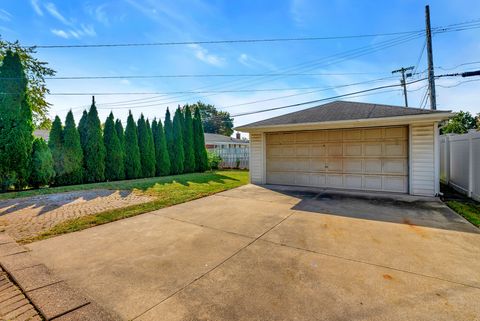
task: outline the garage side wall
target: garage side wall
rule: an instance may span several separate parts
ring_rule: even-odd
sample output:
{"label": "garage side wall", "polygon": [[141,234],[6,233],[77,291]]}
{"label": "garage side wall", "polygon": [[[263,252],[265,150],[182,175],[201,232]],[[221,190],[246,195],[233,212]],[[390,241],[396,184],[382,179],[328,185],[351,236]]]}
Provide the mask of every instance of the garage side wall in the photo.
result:
{"label": "garage side wall", "polygon": [[249,171],[250,175],[250,182],[254,184],[265,184],[265,133],[250,133],[250,161],[249,159],[250,167]]}
{"label": "garage side wall", "polygon": [[437,152],[435,139],[436,141],[436,124],[432,123],[426,124],[414,124],[410,125],[410,194],[424,196],[434,196],[436,193],[436,186],[437,182],[436,175],[437,168],[436,164]]}

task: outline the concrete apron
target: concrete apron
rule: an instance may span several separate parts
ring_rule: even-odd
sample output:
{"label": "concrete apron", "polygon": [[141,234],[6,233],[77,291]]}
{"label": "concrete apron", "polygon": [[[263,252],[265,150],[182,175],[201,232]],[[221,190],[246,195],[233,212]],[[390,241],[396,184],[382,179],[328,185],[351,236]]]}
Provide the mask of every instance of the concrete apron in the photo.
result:
{"label": "concrete apron", "polygon": [[73,286],[83,290],[98,303],[128,319],[145,320],[350,320],[476,320],[480,314],[480,306],[476,303],[480,298],[480,236],[478,230],[436,200],[422,200],[400,201],[396,199],[356,197],[322,191],[285,188],[280,191],[265,187],[249,185],[233,190],[128,219],[30,244],[34,255]]}

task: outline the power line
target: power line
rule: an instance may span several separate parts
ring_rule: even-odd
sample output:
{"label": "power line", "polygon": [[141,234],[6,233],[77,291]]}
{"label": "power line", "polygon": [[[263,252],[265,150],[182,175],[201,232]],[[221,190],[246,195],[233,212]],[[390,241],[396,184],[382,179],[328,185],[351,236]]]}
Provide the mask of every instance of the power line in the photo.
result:
{"label": "power line", "polygon": [[[238,117],[271,111],[273,111],[288,108],[301,106],[310,104],[317,103],[328,100],[336,99],[351,96],[357,94],[365,93],[373,91],[401,86],[401,84],[391,84],[393,85],[388,85],[376,87],[359,91],[349,93],[321,99],[313,100],[306,102],[277,107],[270,108],[251,112],[240,113],[238,114],[232,115],[232,117]],[[416,80],[406,83],[411,84],[426,80],[428,78],[423,78]]]}
{"label": "power line", "polygon": [[[137,79],[160,78],[205,78],[228,77],[269,77],[280,76],[284,77],[299,76],[326,76],[349,75],[356,75],[379,74],[386,74],[383,72],[353,72],[349,73],[269,73],[247,74],[180,74],[176,75],[172,74],[168,75],[135,75],[113,76],[69,76],[51,77],[47,77],[44,79],[53,80],[80,80],[103,79]],[[0,79],[8,79],[4,78],[0,77]]]}
{"label": "power line", "polygon": [[[219,40],[193,41],[189,41],[173,42],[175,41],[159,42],[131,43],[107,43],[87,44],[65,45],[38,45],[24,46],[42,49],[53,49],[76,48],[96,48],[129,47],[163,46],[190,45],[221,44],[246,43],[261,43],[284,42],[310,41],[329,40],[348,39],[369,38],[381,36],[388,36],[412,34],[424,31],[422,30],[413,30],[409,31],[405,31],[384,33],[363,34],[332,36],[304,37],[276,38],[235,39]],[[442,33],[444,32],[459,31],[478,28],[480,19],[476,19],[463,22],[432,28],[432,31]]]}
{"label": "power line", "polygon": [[[344,52],[331,55],[310,61],[304,62],[284,69],[285,73],[296,71],[309,71],[323,65],[329,65],[368,54],[391,47],[413,40],[422,36],[421,33],[417,35],[411,35],[398,37],[390,40],[380,42],[374,45],[370,45],[348,50]],[[128,103],[136,101],[158,101],[163,95],[158,96],[124,101],[119,101],[109,104],[117,104]],[[238,79],[233,81],[221,84],[223,86],[215,86],[218,88],[228,88],[232,84],[244,80]],[[177,100],[162,101],[163,104],[179,103],[179,99],[184,99],[185,95],[174,98]],[[265,82],[260,79],[255,82],[248,81],[247,85],[258,84]],[[264,77],[265,81],[272,81],[280,78],[283,76],[280,76],[273,79],[268,79],[268,77]],[[210,88],[213,86],[203,86],[195,90],[201,90],[206,88]],[[84,105],[73,108],[80,108],[87,107],[87,105]],[[203,96],[203,98],[210,96],[217,95],[215,94]]]}
{"label": "power line", "polygon": [[88,44],[66,45],[38,45],[26,46],[42,49],[78,48],[91,48],[114,47],[134,47],[157,46],[193,45],[216,44],[248,43],[277,42],[311,41],[326,40],[350,39],[365,38],[369,38],[381,36],[388,36],[412,34],[424,31],[422,30],[414,30],[410,31],[406,31],[385,33],[365,34],[352,35],[334,36],[308,37],[275,38],[245,39],[212,40],[202,41],[160,42],[136,43],[118,43]]}

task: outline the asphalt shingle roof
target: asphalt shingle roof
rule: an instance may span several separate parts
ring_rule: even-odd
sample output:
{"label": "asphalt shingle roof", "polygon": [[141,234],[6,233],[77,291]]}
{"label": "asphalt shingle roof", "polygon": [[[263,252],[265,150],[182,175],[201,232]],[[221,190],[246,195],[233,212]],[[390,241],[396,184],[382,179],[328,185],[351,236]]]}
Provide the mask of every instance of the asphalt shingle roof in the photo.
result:
{"label": "asphalt shingle roof", "polygon": [[442,112],[447,112],[443,111],[414,108],[410,108],[388,105],[343,101],[336,101],[303,110],[244,125],[239,127],[259,127],[275,125],[281,125],[323,122],[378,118],[427,114]]}

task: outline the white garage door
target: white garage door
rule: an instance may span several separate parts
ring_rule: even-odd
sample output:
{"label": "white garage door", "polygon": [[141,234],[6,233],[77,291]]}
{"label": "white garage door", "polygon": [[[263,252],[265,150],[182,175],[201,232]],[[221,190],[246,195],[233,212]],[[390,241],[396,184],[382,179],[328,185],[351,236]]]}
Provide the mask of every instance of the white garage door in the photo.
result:
{"label": "white garage door", "polygon": [[326,187],[367,190],[401,192],[406,194],[408,186],[408,127],[383,127],[328,130],[273,133],[268,133],[266,137],[266,178],[268,184],[277,184]]}

